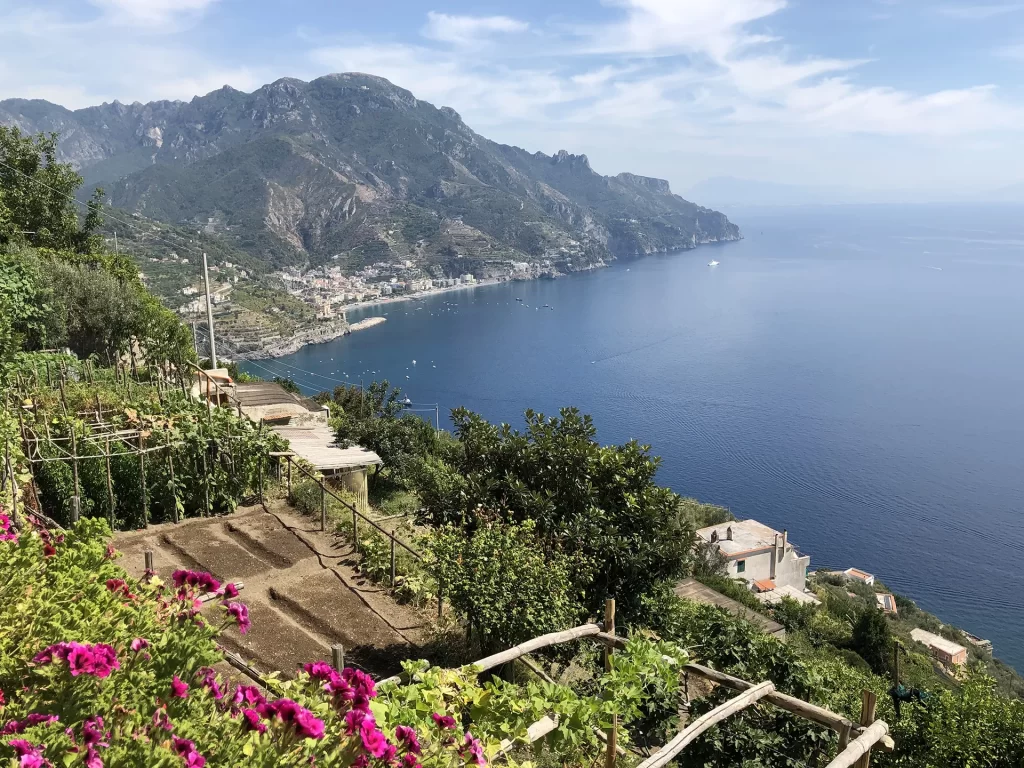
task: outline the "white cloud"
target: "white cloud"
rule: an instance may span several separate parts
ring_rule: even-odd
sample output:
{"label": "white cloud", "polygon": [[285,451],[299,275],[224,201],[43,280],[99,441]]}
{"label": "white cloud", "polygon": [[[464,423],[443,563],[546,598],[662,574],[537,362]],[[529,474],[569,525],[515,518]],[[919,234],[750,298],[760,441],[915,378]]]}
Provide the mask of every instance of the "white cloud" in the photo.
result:
{"label": "white cloud", "polygon": [[110,20],[119,24],[148,26],[164,24],[180,16],[199,15],[218,0],[89,0],[92,4],[106,12]]}
{"label": "white cloud", "polygon": [[982,4],[943,5],[936,9],[939,14],[955,20],[984,20],[1024,10],[1024,3]]}
{"label": "white cloud", "polygon": [[482,17],[451,15],[430,11],[427,15],[427,22],[422,31],[423,35],[429,39],[462,45],[482,43],[487,37],[497,33],[506,34],[526,32],[529,28],[528,23],[506,16],[492,16]]}

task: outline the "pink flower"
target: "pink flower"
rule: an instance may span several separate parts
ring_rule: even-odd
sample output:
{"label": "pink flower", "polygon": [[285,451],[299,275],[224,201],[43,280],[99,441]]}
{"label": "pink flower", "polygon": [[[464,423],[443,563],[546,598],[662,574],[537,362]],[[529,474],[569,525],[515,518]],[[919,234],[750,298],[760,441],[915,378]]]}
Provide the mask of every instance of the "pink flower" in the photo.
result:
{"label": "pink flower", "polygon": [[282,698],[273,702],[269,702],[259,707],[259,712],[266,717],[275,718],[287,726],[293,728],[297,735],[306,738],[321,739],[324,734],[325,727],[323,722],[317,718],[309,711],[290,699]]}
{"label": "pink flower", "polygon": [[303,667],[304,670],[311,678],[328,682],[332,681],[339,676],[331,665],[324,661],[319,661],[312,663],[306,663]]}
{"label": "pink flower", "polygon": [[207,761],[196,750],[194,742],[176,736],[172,736],[173,747],[175,752],[184,759],[187,768],[203,768]]}
{"label": "pink flower", "polygon": [[173,731],[174,726],[171,720],[170,720],[164,707],[161,707],[153,713],[152,722],[153,726],[168,731]]}
{"label": "pink flower", "polygon": [[383,756],[388,745],[385,735],[377,728],[374,718],[367,716],[360,725],[360,736],[363,746],[373,757],[378,758]]}
{"label": "pink flower", "polygon": [[369,764],[369,756],[364,753],[360,753],[354,760],[352,764],[352,768],[368,768]]}
{"label": "pink flower", "polygon": [[104,644],[91,645],[74,642],[64,642],[49,646],[34,657],[33,662],[39,664],[51,663],[56,659],[67,662],[72,676],[86,674],[101,678],[107,678],[113,670],[121,668],[115,651],[110,645]]}
{"label": "pink flower", "polygon": [[353,709],[346,713],[344,718],[346,725],[346,735],[351,736],[359,729],[363,721],[368,717],[367,713],[361,710]]}
{"label": "pink flower", "polygon": [[49,761],[45,761],[42,755],[42,750],[46,747],[42,745],[37,746],[26,740],[22,739],[15,739],[8,742],[8,746],[14,749],[16,755],[19,759],[19,764],[20,768],[41,768],[45,765],[50,765]]}
{"label": "pink flower", "polygon": [[244,709],[241,716],[245,719],[246,730],[254,730],[260,733],[266,732],[267,727],[262,721],[258,712],[252,709]]}
{"label": "pink flower", "polygon": [[171,686],[172,696],[176,698],[187,698],[189,686],[178,678],[175,674],[172,679]]}
{"label": "pink flower", "polygon": [[440,728],[448,730],[455,728],[456,723],[453,717],[446,715],[443,716],[438,713],[433,713],[431,716],[436,725]]}
{"label": "pink flower", "polygon": [[397,740],[402,743],[408,752],[412,754],[419,754],[421,751],[421,746],[418,740],[418,736],[413,728],[401,725],[396,727],[395,735]]}
{"label": "pink flower", "polygon": [[205,687],[209,689],[215,700],[223,700],[224,694],[220,687],[216,672],[211,668],[207,667],[199,670],[197,675],[200,679],[200,683]]}
{"label": "pink flower", "polygon": [[235,690],[232,701],[232,706],[236,708],[244,704],[252,706],[257,706],[265,703],[266,699],[260,692],[256,686],[238,685]]}
{"label": "pink flower", "polygon": [[104,740],[110,735],[103,730],[104,724],[103,718],[99,716],[93,716],[84,721],[82,726],[83,742],[88,746],[109,746]]}
{"label": "pink flower", "polygon": [[37,713],[31,713],[22,721],[13,720],[0,727],[0,736],[3,736],[23,733],[26,729],[37,725],[48,724],[60,720],[57,715]]}
{"label": "pink flower", "polygon": [[484,758],[482,745],[480,741],[472,736],[469,732],[465,732],[464,741],[459,750],[459,755],[468,762],[481,766],[486,765],[486,759]]}
{"label": "pink flower", "polygon": [[220,587],[220,583],[210,574],[206,572],[200,572],[180,569],[173,572],[172,579],[175,586],[180,590],[187,587],[194,589],[201,589],[208,592],[216,592]]}
{"label": "pink flower", "polygon": [[403,756],[402,763],[403,768],[421,768],[418,758],[414,753],[410,752]]}
{"label": "pink flower", "polygon": [[231,602],[226,604],[226,611],[228,615],[234,618],[238,626],[239,633],[243,635],[247,633],[251,625],[248,613],[248,609],[245,604],[236,602]]}
{"label": "pink flower", "polygon": [[117,553],[112,544],[108,543],[105,553],[105,559],[111,560],[116,559]]}
{"label": "pink flower", "polygon": [[122,579],[108,579],[106,582],[107,589],[113,593],[121,595],[130,600],[133,600],[137,597],[131,592],[127,583]]}
{"label": "pink flower", "polygon": [[239,591],[234,583],[226,583],[219,592],[226,599],[231,599],[239,597]]}
{"label": "pink flower", "polygon": [[149,646],[149,641],[144,638],[139,637],[132,640],[130,647],[133,652],[137,652]]}

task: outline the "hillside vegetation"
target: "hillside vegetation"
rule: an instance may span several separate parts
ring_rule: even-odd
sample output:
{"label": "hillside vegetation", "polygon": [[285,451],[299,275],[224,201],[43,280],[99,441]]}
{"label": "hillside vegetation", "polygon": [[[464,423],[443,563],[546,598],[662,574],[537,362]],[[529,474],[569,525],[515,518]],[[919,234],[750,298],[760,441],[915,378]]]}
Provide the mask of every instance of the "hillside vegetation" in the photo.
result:
{"label": "hillside vegetation", "polygon": [[[439,592],[444,600],[436,643],[458,662],[450,670],[408,660],[399,681],[379,685],[355,669],[337,670],[317,660],[255,686],[231,684],[212,667],[225,660],[216,643],[221,631],[247,631],[250,616],[235,587],[194,571],[175,572],[170,584],[126,578],[109,543],[110,529],[229,511],[270,484],[270,454],[284,446],[228,409],[208,409],[184,393],[192,353],[187,332],[143,287],[135,270],[95,236],[101,209],[91,205],[80,216],[71,199],[81,179],[56,160],[54,141],[0,128],[0,167],[17,169],[0,178],[0,373],[5,395],[0,421],[4,450],[0,502],[0,760],[16,766],[330,766],[367,768],[457,768],[494,762],[544,768],[593,766],[605,750],[595,732],[619,723],[623,766],[636,765],[678,730],[681,711],[692,719],[724,700],[725,689],[697,685],[679,669],[691,659],[751,681],[772,680],[777,689],[857,719],[863,690],[878,694],[878,715],[890,724],[896,749],[873,754],[874,766],[1019,768],[1024,762],[1024,701],[1002,694],[983,663],[947,679],[929,670],[912,644],[902,681],[921,690],[898,707],[890,696],[892,637],[905,639],[906,627],[880,613],[868,594],[822,580],[816,585],[827,606],[812,612],[784,603],[773,614],[793,631],[788,644],[719,609],[679,599],[671,589],[681,576],[717,577],[714,560],[694,547],[694,529],[729,514],[656,485],[657,459],[640,443],[600,445],[592,419],[568,407],[553,418],[527,411],[522,432],[458,408],[450,435],[404,411],[402,395],[384,382],[325,393],[339,440],[369,446],[385,461],[370,490],[376,506],[415,513],[405,529],[424,559],[404,558],[394,580],[387,571],[386,539],[360,525],[360,565],[366,577],[399,598],[426,603]],[[701,735],[683,755],[689,763],[711,767],[797,768],[827,765],[839,747],[836,733],[761,703]],[[610,595],[619,603],[618,631],[631,639],[605,668],[595,647],[576,643],[535,655],[537,671],[513,666],[489,674],[457,665],[540,634],[595,620]],[[105,469],[95,430],[101,417],[113,431],[138,438]],[[296,506],[319,513],[316,484],[295,490]],[[550,716],[553,730],[527,748],[527,726]],[[932,619],[900,604],[904,621],[930,626]],[[75,473],[59,440],[83,457]]]}
{"label": "hillside vegetation", "polygon": [[491,261],[555,259],[563,269],[581,268],[602,259],[693,247],[700,243],[737,239],[740,231],[725,216],[672,195],[667,182],[626,173],[610,177],[593,172],[586,157],[562,152],[550,156],[492,142],[471,130],[451,108],[436,108],[382,78],[359,74],[335,74],[308,82],[284,78],[248,94],[226,87],[191,101],[124,105],[116,102],[74,111],[46,102],[14,99],[0,102],[0,123],[18,126],[29,133],[57,131],[63,136],[58,156],[80,170],[89,185],[106,187],[113,204],[152,219],[217,236],[225,248],[241,250],[268,268],[332,260],[351,270],[383,259],[410,258],[422,265],[442,264],[457,254],[468,260],[462,270],[485,274]]}

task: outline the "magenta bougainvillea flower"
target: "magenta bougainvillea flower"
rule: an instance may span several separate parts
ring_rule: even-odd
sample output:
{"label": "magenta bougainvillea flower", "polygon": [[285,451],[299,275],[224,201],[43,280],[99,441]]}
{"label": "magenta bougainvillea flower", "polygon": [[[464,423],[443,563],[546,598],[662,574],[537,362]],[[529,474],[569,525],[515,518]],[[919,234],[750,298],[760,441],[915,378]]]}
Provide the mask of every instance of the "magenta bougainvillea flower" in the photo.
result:
{"label": "magenta bougainvillea flower", "polygon": [[63,642],[50,646],[39,653],[33,658],[33,662],[40,664],[52,663],[56,659],[67,662],[72,676],[86,674],[101,678],[107,678],[113,670],[121,668],[115,652],[111,645],[103,644],[90,645],[73,642]]}
{"label": "magenta bougainvillea flower", "polygon": [[172,731],[174,727],[173,723],[168,716],[165,708],[162,706],[154,712],[152,719],[153,726],[167,731]]}
{"label": "magenta bougainvillea flower", "polygon": [[174,584],[179,590],[186,587],[190,587],[194,590],[199,589],[210,592],[217,592],[220,588],[220,582],[215,579],[212,575],[206,572],[200,572],[180,569],[173,572],[172,576],[172,580]]}
{"label": "magenta bougainvillea flower", "polygon": [[269,719],[276,719],[294,730],[299,737],[318,739],[323,738],[325,727],[323,721],[315,717],[312,712],[290,699],[283,698],[272,702],[268,702],[258,707],[259,713]]}
{"label": "magenta bougainvillea flower", "polygon": [[469,763],[481,766],[486,765],[486,760],[483,753],[483,748],[481,742],[475,738],[467,731],[464,736],[464,740],[459,749],[460,756]]}
{"label": "magenta bougainvillea flower", "polygon": [[223,586],[219,592],[223,598],[228,599],[238,598],[239,594],[239,590],[234,583],[228,583]]}
{"label": "magenta bougainvillea flower", "polygon": [[206,759],[199,754],[194,743],[190,740],[182,738],[176,736],[172,736],[173,747],[175,752],[184,759],[187,768],[203,768],[206,763]]}
{"label": "magenta bougainvillea flower", "polygon": [[214,699],[219,701],[224,698],[224,693],[220,686],[216,673],[212,668],[206,667],[199,670],[197,674],[200,684],[209,689],[212,694]]}
{"label": "magenta bougainvillea flower", "polygon": [[131,592],[127,583],[122,579],[115,578],[106,580],[106,586],[108,590],[115,594],[121,595],[127,599],[132,600],[136,599],[136,595]]}
{"label": "magenta bougainvillea flower", "polygon": [[236,602],[231,602],[226,604],[226,611],[228,615],[234,618],[238,626],[239,633],[245,635],[251,626],[251,624],[248,613],[248,609],[245,604]]}
{"label": "magenta bougainvillea flower", "polygon": [[185,683],[176,675],[174,675],[171,684],[172,697],[179,698],[187,698],[189,686]]}
{"label": "magenta bougainvillea flower", "polygon": [[0,727],[0,736],[19,734],[23,733],[27,728],[58,721],[59,717],[57,715],[37,713],[30,713],[23,721],[12,720]]}
{"label": "magenta bougainvillea flower", "polygon": [[449,730],[455,728],[456,723],[453,717],[446,715],[443,716],[438,713],[433,713],[431,716],[434,722],[439,728]]}
{"label": "magenta bougainvillea flower", "polygon": [[9,740],[8,745],[14,750],[16,755],[19,759],[19,768],[40,768],[52,765],[49,761],[45,760],[42,755],[42,751],[45,747],[42,745],[37,746],[26,740],[22,739]]}
{"label": "magenta bougainvillea flower", "polygon": [[262,721],[258,712],[253,709],[244,709],[241,713],[243,718],[246,730],[254,730],[260,733],[266,732],[267,726]]}
{"label": "magenta bougainvillea flower", "polygon": [[365,717],[360,725],[360,738],[363,745],[367,752],[376,758],[380,758],[384,756],[389,745],[386,738],[382,732],[377,728],[375,720],[372,716]]}
{"label": "magenta bougainvillea flower", "polygon": [[395,734],[396,738],[403,746],[406,751],[411,754],[419,754],[422,750],[415,730],[410,727],[400,725],[396,729]]}
{"label": "magenta bougainvillea flower", "polygon": [[258,706],[266,702],[265,698],[256,686],[238,685],[236,688],[232,698],[232,708],[236,709],[244,705],[249,707]]}

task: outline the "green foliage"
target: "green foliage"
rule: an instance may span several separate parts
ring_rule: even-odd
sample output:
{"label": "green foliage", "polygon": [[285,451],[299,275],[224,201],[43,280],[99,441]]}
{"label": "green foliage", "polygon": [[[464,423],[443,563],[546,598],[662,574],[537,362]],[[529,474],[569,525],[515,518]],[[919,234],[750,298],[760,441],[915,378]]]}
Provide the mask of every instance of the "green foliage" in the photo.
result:
{"label": "green foliage", "polygon": [[638,597],[659,581],[684,574],[691,557],[692,533],[679,509],[677,495],[653,482],[659,461],[650,455],[649,448],[632,441],[620,446],[600,446],[594,439],[596,432],[591,418],[573,409],[563,409],[559,417],[550,419],[527,410],[525,432],[513,431],[508,425],[494,426],[466,409],[455,409],[452,416],[459,448],[428,464],[427,471],[419,473],[417,488],[425,507],[424,521],[436,526],[455,525],[470,530],[495,515],[509,523],[534,522],[536,532],[549,551],[562,551],[593,567],[578,572],[576,586],[584,592],[584,607],[596,611],[608,595],[615,595],[627,614],[636,607]]}
{"label": "green foliage", "polygon": [[695,577],[702,583],[758,613],[768,613],[767,608],[755,596],[745,581],[722,575],[708,575],[694,571]]}
{"label": "green foliage", "polygon": [[893,643],[891,630],[889,624],[882,611],[872,607],[867,607],[860,615],[853,628],[851,646],[871,667],[879,675],[886,675],[890,668]]}
{"label": "green foliage", "polygon": [[26,136],[16,127],[0,126],[0,248],[12,244],[28,244],[36,247],[83,252],[89,252],[98,245],[93,233],[102,220],[99,211],[103,193],[98,189],[90,202],[83,227],[79,225],[79,215],[73,198],[83,180],[69,165],[56,161],[58,134]]}
{"label": "green foliage", "polygon": [[25,249],[9,253],[0,251],[0,363],[11,360],[18,351],[24,348],[37,349],[47,346],[50,339],[59,336],[54,327],[52,305],[53,295],[42,273],[39,262]]}
{"label": "green foliage", "polygon": [[[367,758],[362,737],[347,727],[345,716],[357,704],[325,692],[322,667],[318,679],[300,670],[293,680],[267,679],[267,698],[286,697],[303,709],[304,732],[266,711],[260,689],[234,689],[210,668],[224,660],[214,641],[223,629],[235,622],[222,605],[210,604],[197,616],[192,602],[205,588],[166,589],[157,578],[148,584],[130,579],[115,563],[104,521],[81,520],[72,531],[59,533],[27,528],[0,541],[0,691],[0,719],[7,735],[0,744],[0,762],[25,765],[206,766],[213,768],[244,765],[259,768],[311,765],[346,768],[363,752],[362,765],[383,768],[391,763]],[[431,723],[417,735],[422,752],[415,761],[424,768],[463,768],[468,760],[461,730],[456,741]],[[367,707],[378,720],[368,728],[402,747],[395,728],[410,723],[389,716],[393,710],[384,694]],[[84,644],[104,650],[105,668],[88,667],[91,651],[79,649],[74,664],[51,651],[49,659],[36,654],[58,643]],[[26,740],[46,762],[15,758],[12,733]],[[371,681],[350,669],[344,673],[363,697],[375,695]],[[484,755],[493,759],[499,745],[491,740],[481,745]],[[260,731],[240,711],[248,705]]]}
{"label": "green foliage", "polygon": [[570,626],[580,613],[579,595],[573,591],[572,575],[584,565],[559,552],[545,552],[545,545],[535,535],[535,525],[531,520],[519,525],[496,521],[482,525],[472,534],[453,526],[447,526],[433,532],[427,540],[429,555],[428,568],[437,583],[442,585],[445,598],[482,638],[481,646],[487,649],[510,647],[534,636]]}
{"label": "green foliage", "polygon": [[301,395],[302,393],[300,388],[292,379],[283,377],[274,377],[273,382],[281,386],[286,391],[294,394]]}

